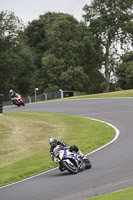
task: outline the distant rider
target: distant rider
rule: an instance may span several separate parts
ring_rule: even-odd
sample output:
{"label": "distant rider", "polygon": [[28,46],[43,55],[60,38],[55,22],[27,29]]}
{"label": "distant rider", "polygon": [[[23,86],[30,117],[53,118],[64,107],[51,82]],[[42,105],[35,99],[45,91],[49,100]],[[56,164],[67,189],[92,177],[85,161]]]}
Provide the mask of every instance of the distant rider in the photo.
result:
{"label": "distant rider", "polygon": [[15,99],[13,98],[18,97],[19,94],[15,92],[11,89],[9,92],[9,97],[14,105],[15,103]]}
{"label": "distant rider", "polygon": [[[50,148],[50,154],[52,159],[56,164],[56,158],[54,156],[54,152],[53,154],[54,148],[58,145],[60,145],[64,147],[68,147],[70,152],[75,152],[84,159],[86,159],[86,157],[84,155],[79,149],[76,145],[69,146],[68,144],[63,141],[57,141],[56,138],[52,137],[54,138],[50,138],[49,141],[51,147]],[[62,172],[63,171],[62,168],[62,166],[59,166],[59,168]]]}

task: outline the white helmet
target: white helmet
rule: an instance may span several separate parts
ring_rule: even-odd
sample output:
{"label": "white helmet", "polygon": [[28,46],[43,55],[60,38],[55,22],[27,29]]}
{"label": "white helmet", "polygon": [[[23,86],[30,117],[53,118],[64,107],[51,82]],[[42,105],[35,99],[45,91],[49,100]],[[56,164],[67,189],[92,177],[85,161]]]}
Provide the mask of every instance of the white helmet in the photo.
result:
{"label": "white helmet", "polygon": [[9,93],[12,94],[13,92],[12,88],[11,90],[10,88]]}
{"label": "white helmet", "polygon": [[57,141],[54,137],[49,139],[49,144],[50,142],[51,147],[55,148],[57,145]]}

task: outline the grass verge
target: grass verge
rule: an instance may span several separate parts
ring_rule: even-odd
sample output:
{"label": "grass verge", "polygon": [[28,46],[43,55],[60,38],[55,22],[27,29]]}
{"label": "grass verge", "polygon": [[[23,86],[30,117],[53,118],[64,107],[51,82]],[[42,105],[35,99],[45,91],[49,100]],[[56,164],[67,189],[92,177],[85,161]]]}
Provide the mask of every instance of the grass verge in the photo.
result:
{"label": "grass verge", "polygon": [[92,98],[112,98],[119,97],[117,98],[122,97],[133,97],[133,89],[129,89],[131,90],[124,90],[112,92],[104,93],[95,94],[89,95],[84,95],[77,97],[78,96],[71,97],[66,98],[68,99],[77,99]]}
{"label": "grass verge", "polygon": [[97,197],[95,197],[87,199],[85,200],[133,200],[133,187],[131,188],[130,188],[123,190],[108,194],[99,196]]}
{"label": "grass verge", "polygon": [[64,140],[70,145],[74,144],[78,146],[85,154],[103,145],[109,141],[114,137],[115,133],[114,129],[107,125],[107,124],[87,119],[81,117],[59,114],[36,112],[7,112],[0,116],[0,180],[0,186],[15,182],[52,168],[56,166],[52,160],[49,154],[49,138],[54,136],[59,140]]}

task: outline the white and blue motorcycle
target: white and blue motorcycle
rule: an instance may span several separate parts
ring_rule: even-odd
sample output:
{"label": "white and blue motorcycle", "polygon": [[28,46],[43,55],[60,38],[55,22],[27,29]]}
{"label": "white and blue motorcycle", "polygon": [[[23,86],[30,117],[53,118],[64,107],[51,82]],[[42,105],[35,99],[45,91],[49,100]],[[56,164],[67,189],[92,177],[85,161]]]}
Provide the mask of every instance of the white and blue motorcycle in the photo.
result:
{"label": "white and blue motorcycle", "polygon": [[89,169],[93,166],[92,165],[89,159],[85,158],[83,158],[74,152],[70,152],[68,147],[66,148],[65,146],[65,148],[59,145],[57,145],[54,150],[53,152],[55,157],[54,162],[59,164],[59,170],[62,171],[66,170],[73,174],[77,174],[81,169]]}

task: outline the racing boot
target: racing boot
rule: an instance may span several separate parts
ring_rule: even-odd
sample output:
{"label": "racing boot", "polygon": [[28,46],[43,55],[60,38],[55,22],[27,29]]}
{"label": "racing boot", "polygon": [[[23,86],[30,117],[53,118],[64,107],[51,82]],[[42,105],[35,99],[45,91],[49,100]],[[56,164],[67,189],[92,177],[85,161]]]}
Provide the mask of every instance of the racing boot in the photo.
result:
{"label": "racing boot", "polygon": [[84,159],[86,159],[86,157],[80,150],[77,152],[80,157]]}

